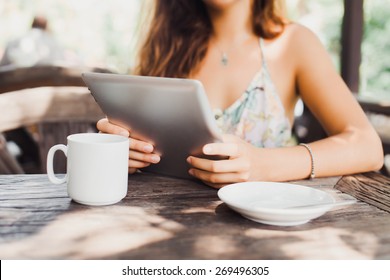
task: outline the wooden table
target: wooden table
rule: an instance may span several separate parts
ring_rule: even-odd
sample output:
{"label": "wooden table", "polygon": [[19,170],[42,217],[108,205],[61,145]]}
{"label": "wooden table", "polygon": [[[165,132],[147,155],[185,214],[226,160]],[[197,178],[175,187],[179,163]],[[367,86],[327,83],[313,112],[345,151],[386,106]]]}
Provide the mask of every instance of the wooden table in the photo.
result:
{"label": "wooden table", "polygon": [[[56,186],[50,183],[45,175],[0,175],[0,259],[390,259],[390,213],[377,207],[387,209],[390,198],[390,179],[374,173],[351,176],[327,178],[301,181],[297,183],[321,189],[331,193],[337,199],[343,199],[347,194],[340,192],[340,189],[376,205],[374,206],[361,201],[353,205],[329,212],[321,217],[301,226],[283,227],[265,225],[248,220],[231,210],[217,198],[217,190],[196,182],[146,174],[138,174],[129,176],[129,188],[127,197],[116,205],[101,207],[83,206],[72,201],[67,195],[65,185]],[[366,195],[375,190],[378,195]]]}

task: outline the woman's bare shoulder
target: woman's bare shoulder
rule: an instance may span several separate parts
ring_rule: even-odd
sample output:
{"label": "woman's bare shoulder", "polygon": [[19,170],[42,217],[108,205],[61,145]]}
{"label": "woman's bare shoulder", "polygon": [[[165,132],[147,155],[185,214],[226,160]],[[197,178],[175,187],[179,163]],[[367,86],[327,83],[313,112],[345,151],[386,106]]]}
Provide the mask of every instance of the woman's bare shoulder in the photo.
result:
{"label": "woman's bare shoulder", "polygon": [[325,48],[318,37],[313,31],[306,27],[298,23],[288,23],[285,27],[283,32],[276,40],[281,48],[284,50],[285,55],[292,56],[296,63],[300,64],[304,61],[316,61],[318,57],[323,57],[328,55]]}
{"label": "woman's bare shoulder", "polygon": [[298,23],[293,22],[287,24],[282,34],[281,35],[281,39],[284,39],[289,46],[292,47],[297,47],[305,49],[308,48],[313,47],[313,45],[321,45],[321,43],[319,39],[315,33],[313,31],[306,27]]}
{"label": "woman's bare shoulder", "polygon": [[313,31],[306,27],[298,23],[290,22],[285,25],[283,30],[281,34],[277,37],[266,41],[275,48],[281,51],[290,54],[297,55],[301,54],[304,55],[308,50],[315,49],[319,49],[323,48],[322,44],[317,36]]}

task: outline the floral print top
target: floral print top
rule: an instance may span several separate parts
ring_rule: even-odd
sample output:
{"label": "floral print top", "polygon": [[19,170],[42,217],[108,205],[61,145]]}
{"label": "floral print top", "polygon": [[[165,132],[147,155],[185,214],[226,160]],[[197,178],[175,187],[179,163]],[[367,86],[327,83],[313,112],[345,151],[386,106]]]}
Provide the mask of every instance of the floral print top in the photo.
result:
{"label": "floral print top", "polygon": [[223,110],[218,109],[214,110],[215,117],[218,126],[222,133],[233,134],[238,136],[250,143],[258,147],[281,147],[294,145],[294,141],[292,137],[292,127],[287,117],[282,103],[275,87],[271,79],[263,52],[263,40],[260,38],[260,44],[262,59],[262,65],[261,69],[255,76],[243,95],[227,109]]}

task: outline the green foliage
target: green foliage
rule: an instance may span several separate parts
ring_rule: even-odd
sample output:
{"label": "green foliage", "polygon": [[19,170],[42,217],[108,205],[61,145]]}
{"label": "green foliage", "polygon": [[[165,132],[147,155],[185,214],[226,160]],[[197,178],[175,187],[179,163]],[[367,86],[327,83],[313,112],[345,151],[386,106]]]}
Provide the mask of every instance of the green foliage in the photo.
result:
{"label": "green foliage", "polygon": [[362,55],[361,75],[362,89],[363,93],[377,98],[386,99],[390,99],[390,19],[390,0],[371,0],[369,1],[365,1],[364,12],[365,10],[365,16],[364,37],[362,47],[363,57]]}

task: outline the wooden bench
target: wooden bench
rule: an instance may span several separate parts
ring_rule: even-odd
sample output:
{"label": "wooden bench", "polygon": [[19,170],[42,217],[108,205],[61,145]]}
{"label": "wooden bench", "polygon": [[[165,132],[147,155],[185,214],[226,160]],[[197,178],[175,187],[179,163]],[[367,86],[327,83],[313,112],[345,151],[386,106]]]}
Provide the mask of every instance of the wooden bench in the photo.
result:
{"label": "wooden bench", "polygon": [[[60,143],[66,143],[66,136],[73,133],[96,131],[95,125],[97,120],[104,116],[87,89],[81,78],[81,72],[112,72],[105,69],[95,68],[71,68],[60,66],[36,66],[23,68],[4,67],[0,72],[0,133],[11,136],[12,140],[19,141],[24,144],[24,152],[36,155],[37,169],[31,169],[32,173],[44,173],[47,150],[53,145]],[[15,161],[3,141],[0,147],[0,174],[30,172],[22,164]],[[54,161],[55,171],[60,172],[66,172],[66,162],[60,158]],[[26,140],[26,130],[32,138]]]}

